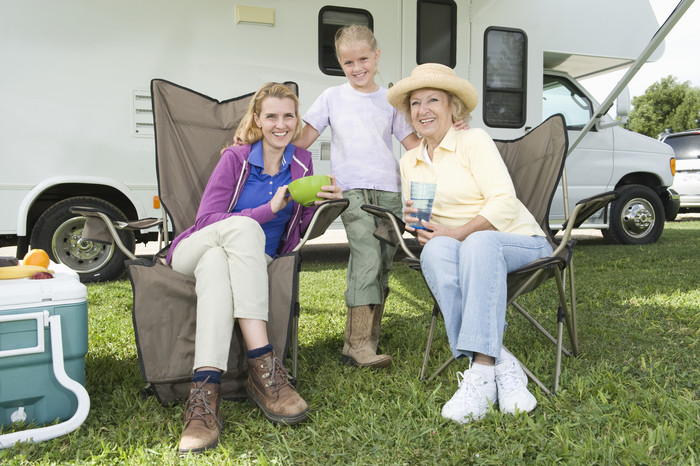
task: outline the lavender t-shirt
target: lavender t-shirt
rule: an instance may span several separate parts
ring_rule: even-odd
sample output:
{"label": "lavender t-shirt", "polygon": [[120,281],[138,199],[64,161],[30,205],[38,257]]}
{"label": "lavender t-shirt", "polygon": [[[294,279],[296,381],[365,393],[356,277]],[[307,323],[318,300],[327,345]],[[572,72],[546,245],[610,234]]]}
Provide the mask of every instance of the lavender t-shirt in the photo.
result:
{"label": "lavender t-shirt", "polygon": [[389,104],[386,98],[387,89],[382,87],[377,92],[365,93],[356,90],[348,83],[326,89],[312,105],[302,119],[321,134],[327,126],[331,126],[331,173],[335,175],[341,189],[374,189],[393,192],[400,192],[400,178],[398,162],[393,152],[392,133],[400,142],[413,131],[406,119]]}

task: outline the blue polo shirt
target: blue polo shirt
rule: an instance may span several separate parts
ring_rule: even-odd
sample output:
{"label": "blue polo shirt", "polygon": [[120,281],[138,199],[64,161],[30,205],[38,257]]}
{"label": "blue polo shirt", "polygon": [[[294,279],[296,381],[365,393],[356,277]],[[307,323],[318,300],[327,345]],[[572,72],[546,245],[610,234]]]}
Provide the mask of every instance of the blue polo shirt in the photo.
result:
{"label": "blue polo shirt", "polygon": [[[258,141],[252,145],[248,160],[251,165],[251,170],[240,196],[232,212],[239,212],[245,209],[251,209],[267,203],[271,200],[279,187],[287,185],[292,181],[290,168],[295,147],[290,144],[285,148],[281,165],[279,172],[273,176],[263,173],[264,165],[262,141]],[[286,207],[277,213],[276,217],[261,225],[266,237],[265,253],[271,257],[275,257],[287,224],[293,212],[293,204],[291,200]]]}

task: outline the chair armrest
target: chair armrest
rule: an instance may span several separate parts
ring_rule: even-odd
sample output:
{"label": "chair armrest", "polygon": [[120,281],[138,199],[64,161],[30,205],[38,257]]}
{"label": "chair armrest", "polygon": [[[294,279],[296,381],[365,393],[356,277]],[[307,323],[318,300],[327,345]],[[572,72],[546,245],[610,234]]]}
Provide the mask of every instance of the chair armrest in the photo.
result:
{"label": "chair armrest", "polygon": [[414,253],[410,250],[403,237],[405,229],[405,223],[392,212],[388,209],[373,205],[367,204],[361,206],[361,209],[377,217],[382,221],[381,225],[375,230],[374,235],[377,239],[393,246],[400,246],[408,258],[417,259]]}
{"label": "chair armrest", "polygon": [[349,200],[345,199],[336,199],[324,202],[317,207],[307,228],[299,243],[294,249],[294,252],[298,250],[308,241],[322,235],[335,220],[349,205]]}
{"label": "chair armrest", "polygon": [[562,229],[567,229],[569,224],[572,224],[572,228],[577,228],[592,215],[619,197],[619,193],[615,191],[609,191],[591,197],[580,200],[576,205],[572,214],[563,224]]}

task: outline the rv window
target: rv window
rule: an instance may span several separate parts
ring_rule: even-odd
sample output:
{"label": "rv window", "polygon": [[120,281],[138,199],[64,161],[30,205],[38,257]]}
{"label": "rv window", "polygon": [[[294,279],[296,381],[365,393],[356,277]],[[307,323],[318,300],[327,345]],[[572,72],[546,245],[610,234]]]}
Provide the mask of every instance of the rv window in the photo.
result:
{"label": "rv window", "polygon": [[417,64],[430,63],[440,63],[454,68],[456,64],[456,3],[451,0],[419,0],[417,4],[417,35],[416,58]]}
{"label": "rv window", "polygon": [[583,93],[567,80],[561,77],[549,75],[545,75],[543,86],[543,103],[542,112],[543,120],[556,113],[562,113],[565,117],[567,124],[567,129],[572,130],[582,130],[591,118],[592,114],[592,103]]}
{"label": "rv window", "polygon": [[501,28],[488,28],[485,33],[484,48],[485,65],[484,70],[484,103],[483,107],[484,121],[489,127],[498,127],[515,128],[523,126],[526,120],[526,80],[527,58],[527,38],[524,32],[520,30]]}
{"label": "rv window", "polygon": [[335,37],[337,30],[346,25],[353,24],[359,24],[367,26],[373,30],[373,20],[372,16],[367,10],[360,9],[330,6],[326,6],[321,9],[319,13],[319,24],[318,28],[319,34],[319,48],[318,57],[320,70],[325,74],[336,76],[344,76],[343,72],[337,60],[335,50]]}

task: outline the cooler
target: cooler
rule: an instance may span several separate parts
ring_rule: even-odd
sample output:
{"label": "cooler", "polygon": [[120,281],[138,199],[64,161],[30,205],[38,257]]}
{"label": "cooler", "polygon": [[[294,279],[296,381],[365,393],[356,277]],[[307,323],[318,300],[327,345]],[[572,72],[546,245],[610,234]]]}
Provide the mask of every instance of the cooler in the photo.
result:
{"label": "cooler", "polygon": [[51,263],[49,268],[55,271],[54,278],[41,280],[22,279],[0,280],[0,425],[6,427],[14,422],[21,421],[35,425],[52,423],[57,420],[62,422],[50,426],[0,435],[0,448],[6,448],[19,441],[33,440],[38,441],[56,437],[75,430],[85,419],[89,410],[89,398],[83,386],[85,377],[85,357],[88,347],[87,310],[87,291],[75,272],[64,266]]}

